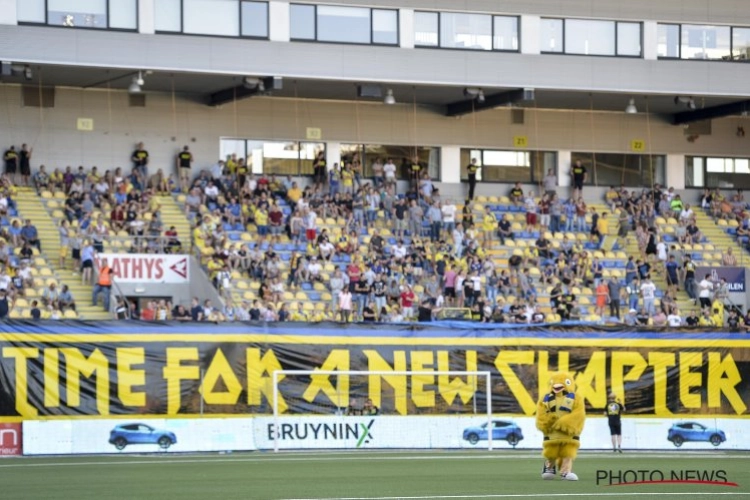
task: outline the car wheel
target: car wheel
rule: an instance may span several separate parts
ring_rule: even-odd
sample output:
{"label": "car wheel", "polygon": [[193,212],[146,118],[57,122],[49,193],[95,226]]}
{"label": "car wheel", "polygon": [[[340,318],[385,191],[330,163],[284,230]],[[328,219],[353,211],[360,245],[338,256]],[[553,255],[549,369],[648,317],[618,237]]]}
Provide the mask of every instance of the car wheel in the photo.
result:
{"label": "car wheel", "polygon": [[115,446],[117,450],[122,450],[127,446],[127,442],[125,438],[119,437],[114,441],[114,446]]}
{"label": "car wheel", "polygon": [[479,439],[478,435],[474,433],[470,434],[469,433],[468,440],[472,445],[478,444]]}
{"label": "car wheel", "polygon": [[163,449],[168,449],[172,444],[172,442],[170,438],[166,436],[161,436],[158,441],[158,445]]}
{"label": "car wheel", "polygon": [[518,444],[520,440],[516,434],[510,434],[507,438],[507,442],[512,446],[514,447]]}
{"label": "car wheel", "polygon": [[683,445],[684,440],[682,436],[677,435],[672,438],[672,441],[675,447],[679,447]]}
{"label": "car wheel", "polygon": [[714,446],[718,446],[722,443],[722,439],[721,438],[718,434],[715,434],[711,436],[709,442]]}

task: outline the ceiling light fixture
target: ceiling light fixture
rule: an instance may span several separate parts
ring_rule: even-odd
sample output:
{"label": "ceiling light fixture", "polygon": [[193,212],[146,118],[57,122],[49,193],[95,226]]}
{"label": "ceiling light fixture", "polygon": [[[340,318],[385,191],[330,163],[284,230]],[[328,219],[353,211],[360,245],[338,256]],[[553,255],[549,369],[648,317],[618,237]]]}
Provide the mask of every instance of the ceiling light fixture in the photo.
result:
{"label": "ceiling light fixture", "polygon": [[477,95],[476,99],[478,103],[484,103],[485,101],[485,96],[483,90],[480,89]]}
{"label": "ceiling light fixture", "polygon": [[138,82],[138,78],[134,76],[128,88],[128,92],[132,94],[136,94],[141,92],[142,91],[141,87]]}
{"label": "ceiling light fixture", "polygon": [[392,89],[388,89],[385,97],[383,102],[387,105],[393,105],[397,103],[393,94],[393,90]]}
{"label": "ceiling light fixture", "polygon": [[630,114],[637,114],[638,112],[637,108],[635,104],[635,99],[631,98],[628,104],[625,109],[625,113]]}

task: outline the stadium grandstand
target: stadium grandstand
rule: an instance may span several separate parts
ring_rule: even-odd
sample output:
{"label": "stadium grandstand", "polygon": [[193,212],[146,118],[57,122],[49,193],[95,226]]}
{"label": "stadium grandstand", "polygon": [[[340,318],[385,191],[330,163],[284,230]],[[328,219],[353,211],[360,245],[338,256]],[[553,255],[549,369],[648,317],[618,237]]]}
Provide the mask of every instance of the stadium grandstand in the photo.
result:
{"label": "stadium grandstand", "polygon": [[[702,1],[703,9],[683,9],[683,1],[671,0],[624,13],[618,3],[586,1],[560,8],[560,2],[472,2],[468,11],[440,10],[427,2],[343,2],[106,0],[91,1],[0,0],[0,124],[4,170],[1,180],[0,317],[15,319],[140,319],[150,321],[428,322],[443,319],[512,324],[578,323],[661,327],[750,328],[745,283],[750,244],[750,212],[743,191],[750,186],[750,140],[745,137],[750,18],[735,0]],[[128,254],[145,267],[155,258],[186,256],[184,282],[124,275]]]}

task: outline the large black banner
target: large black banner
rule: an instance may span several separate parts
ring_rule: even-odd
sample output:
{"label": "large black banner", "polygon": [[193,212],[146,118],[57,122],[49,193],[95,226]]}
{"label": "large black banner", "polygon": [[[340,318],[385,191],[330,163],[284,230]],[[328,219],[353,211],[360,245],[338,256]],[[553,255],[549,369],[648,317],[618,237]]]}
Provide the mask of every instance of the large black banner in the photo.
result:
{"label": "large black banner", "polygon": [[278,402],[281,413],[328,413],[368,397],[387,414],[469,413],[486,407],[484,378],[435,374],[440,371],[490,371],[492,405],[494,413],[533,415],[539,392],[545,390],[549,372],[561,369],[572,372],[589,410],[603,409],[610,390],[625,400],[629,413],[665,417],[675,414],[730,416],[746,414],[750,400],[750,342],[727,336],[695,336],[623,335],[611,339],[606,332],[591,335],[572,331],[485,331],[475,334],[452,330],[421,331],[344,329],[337,325],[320,325],[301,336],[299,324],[290,334],[247,327],[242,335],[217,324],[214,333],[194,333],[178,325],[153,333],[0,333],[0,417],[153,414],[157,415],[248,414],[273,413],[272,373],[277,370],[315,370],[391,372],[411,371],[415,374],[280,376]]}

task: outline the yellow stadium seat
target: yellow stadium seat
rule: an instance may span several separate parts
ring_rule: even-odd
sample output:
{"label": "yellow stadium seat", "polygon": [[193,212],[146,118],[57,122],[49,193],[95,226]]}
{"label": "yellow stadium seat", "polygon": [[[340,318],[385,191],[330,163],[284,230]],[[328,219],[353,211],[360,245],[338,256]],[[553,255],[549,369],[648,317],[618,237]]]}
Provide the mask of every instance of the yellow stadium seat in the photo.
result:
{"label": "yellow stadium seat", "polygon": [[704,250],[711,251],[715,250],[715,248],[713,244],[704,244]]}
{"label": "yellow stadium seat", "polygon": [[296,300],[305,301],[309,300],[307,295],[306,292],[302,291],[298,291],[295,295],[294,297]]}
{"label": "yellow stadium seat", "polygon": [[245,291],[243,294],[243,298],[246,300],[255,300],[257,297],[254,292],[250,291]]}
{"label": "yellow stadium seat", "polygon": [[319,282],[315,282],[314,286],[313,284],[313,289],[316,291],[326,291],[326,289],[325,285]]}
{"label": "yellow stadium seat", "polygon": [[78,317],[77,312],[69,309],[64,312],[63,317],[67,319],[75,319]]}
{"label": "yellow stadium seat", "polygon": [[39,269],[40,276],[46,277],[51,276],[53,275],[52,271],[48,268],[47,267]]}
{"label": "yellow stadium seat", "polygon": [[286,301],[294,300],[295,298],[295,296],[293,292],[287,291],[282,294],[282,299]]}
{"label": "yellow stadium seat", "polygon": [[23,298],[18,298],[15,303],[15,307],[22,308],[30,307],[29,306],[29,304],[27,300]]}
{"label": "yellow stadium seat", "polygon": [[46,205],[48,209],[55,209],[60,208],[60,204],[58,201],[54,200],[50,200],[48,201],[47,201]]}
{"label": "yellow stadium seat", "polygon": [[663,225],[667,223],[666,219],[662,217],[656,217],[655,222],[658,225]]}
{"label": "yellow stadium seat", "polygon": [[728,225],[727,221],[723,219],[719,219],[717,222],[718,225],[721,226],[726,226]]}
{"label": "yellow stadium seat", "polygon": [[728,224],[729,227],[738,227],[739,225],[738,221],[733,219],[729,221]]}
{"label": "yellow stadium seat", "polygon": [[305,302],[302,306],[302,310],[305,311],[314,311],[315,307],[313,303],[309,302]]}
{"label": "yellow stadium seat", "polygon": [[509,204],[510,202],[510,198],[507,196],[501,196],[500,199],[500,203],[505,204]]}
{"label": "yellow stadium seat", "polygon": [[41,197],[44,199],[51,199],[53,196],[51,192],[46,190],[41,192]]}
{"label": "yellow stadium seat", "polygon": [[65,193],[61,191],[58,191],[54,193],[54,198],[58,199],[59,200],[65,200],[66,198],[66,197]]}
{"label": "yellow stadium seat", "polygon": [[248,285],[247,281],[243,280],[238,280],[236,283],[236,287],[241,290],[246,290],[248,287]]}
{"label": "yellow stadium seat", "polygon": [[332,300],[332,296],[330,292],[323,292],[321,295],[321,300],[326,301],[330,301]]}
{"label": "yellow stadium seat", "polygon": [[56,219],[62,219],[64,218],[64,214],[61,210],[57,209],[58,210],[53,210],[52,215],[53,218]]}

